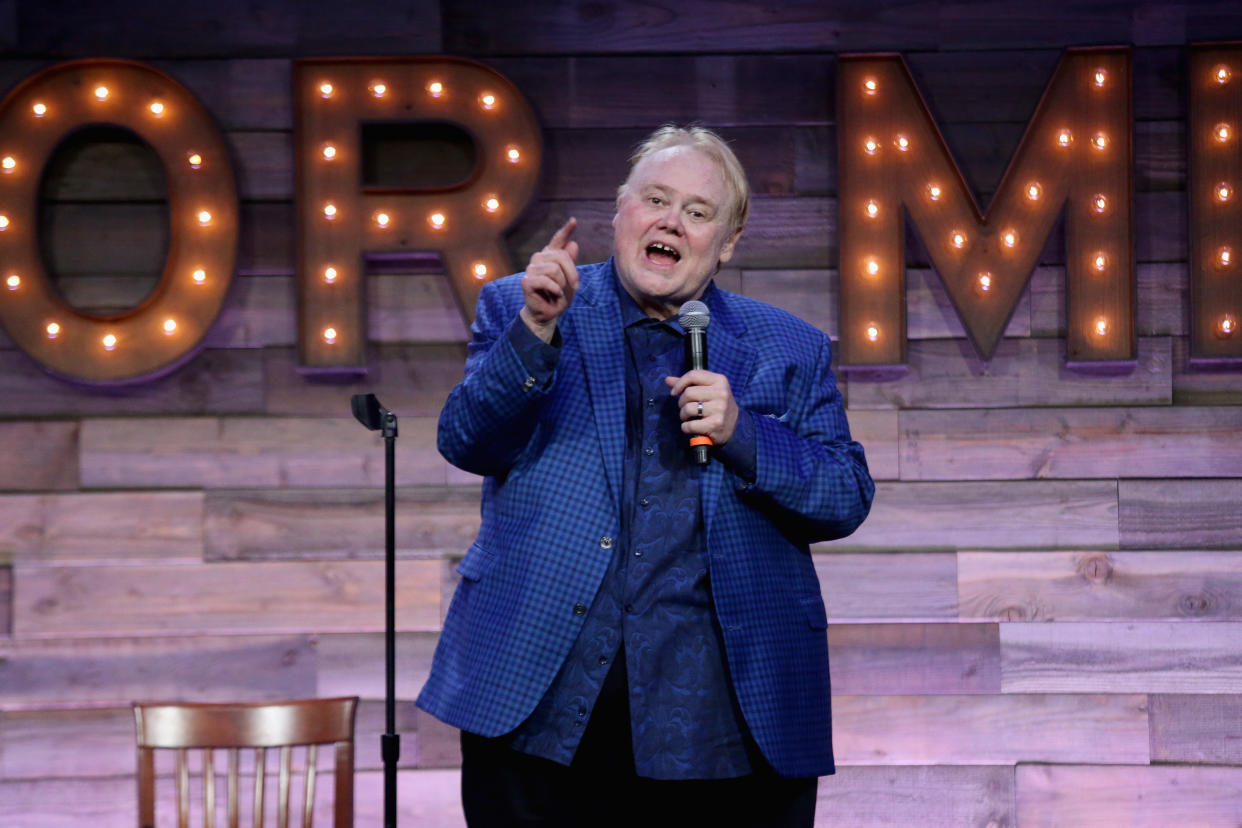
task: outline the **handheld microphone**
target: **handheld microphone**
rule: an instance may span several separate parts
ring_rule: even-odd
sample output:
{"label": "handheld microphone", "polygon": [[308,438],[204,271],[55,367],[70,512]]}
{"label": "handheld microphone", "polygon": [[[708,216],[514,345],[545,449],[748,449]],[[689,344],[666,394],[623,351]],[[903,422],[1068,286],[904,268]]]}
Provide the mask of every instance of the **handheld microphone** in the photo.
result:
{"label": "handheld microphone", "polygon": [[[709,308],[702,301],[690,300],[682,305],[679,312],[679,323],[686,332],[685,345],[685,362],[687,371],[698,369],[707,369],[707,349],[706,328],[710,320]],[[694,462],[699,465],[707,465],[709,461],[709,454],[714,441],[707,435],[694,435],[689,439]]]}

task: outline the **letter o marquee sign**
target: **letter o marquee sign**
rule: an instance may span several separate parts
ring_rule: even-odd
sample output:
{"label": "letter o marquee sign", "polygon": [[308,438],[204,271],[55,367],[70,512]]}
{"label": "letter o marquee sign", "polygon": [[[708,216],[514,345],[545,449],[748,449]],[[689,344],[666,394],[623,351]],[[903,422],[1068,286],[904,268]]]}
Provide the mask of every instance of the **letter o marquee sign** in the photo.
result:
{"label": "letter o marquee sign", "polygon": [[[234,272],[238,234],[238,196],[224,138],[205,108],[175,79],[142,64],[120,60],[87,60],[64,63],[30,77],[0,102],[0,322],[14,342],[55,375],[91,384],[116,384],[148,378],[172,370],[193,355],[220,312]],[[74,130],[99,123],[128,128],[147,142],[161,159],[168,184],[169,252],[159,284],[142,304],[120,315],[104,316],[79,312],[60,297],[49,279],[40,254],[37,217],[40,179],[57,146]]]}

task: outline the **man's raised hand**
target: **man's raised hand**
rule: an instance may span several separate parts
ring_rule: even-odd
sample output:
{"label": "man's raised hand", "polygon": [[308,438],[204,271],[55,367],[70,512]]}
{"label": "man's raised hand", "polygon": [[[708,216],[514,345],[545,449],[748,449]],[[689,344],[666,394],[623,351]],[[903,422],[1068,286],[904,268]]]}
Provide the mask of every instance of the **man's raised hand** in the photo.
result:
{"label": "man's raised hand", "polygon": [[576,261],[579,250],[578,243],[571,239],[577,224],[576,218],[571,217],[553,236],[546,246],[531,257],[522,280],[522,287],[525,304],[520,313],[522,319],[533,332],[546,342],[551,342],[559,317],[571,304],[579,283]]}

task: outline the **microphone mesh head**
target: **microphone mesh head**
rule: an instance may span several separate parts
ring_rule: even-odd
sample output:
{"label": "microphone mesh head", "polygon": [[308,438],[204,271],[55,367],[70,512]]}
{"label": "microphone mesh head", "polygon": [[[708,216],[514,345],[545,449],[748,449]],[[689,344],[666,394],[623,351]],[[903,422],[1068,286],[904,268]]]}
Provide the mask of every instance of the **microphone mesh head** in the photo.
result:
{"label": "microphone mesh head", "polygon": [[683,329],[688,330],[694,328],[701,329],[706,328],[710,320],[710,312],[705,303],[697,300],[690,300],[683,304],[679,311],[679,322]]}

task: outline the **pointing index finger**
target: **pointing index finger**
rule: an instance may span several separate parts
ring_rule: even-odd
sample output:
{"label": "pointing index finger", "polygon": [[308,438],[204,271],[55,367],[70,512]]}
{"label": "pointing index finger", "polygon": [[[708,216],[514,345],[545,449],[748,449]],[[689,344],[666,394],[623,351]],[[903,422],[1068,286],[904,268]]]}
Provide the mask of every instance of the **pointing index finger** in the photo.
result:
{"label": "pointing index finger", "polygon": [[545,249],[552,250],[557,250],[566,248],[573,233],[576,228],[577,222],[576,217],[571,217],[555,233],[547,245]]}

